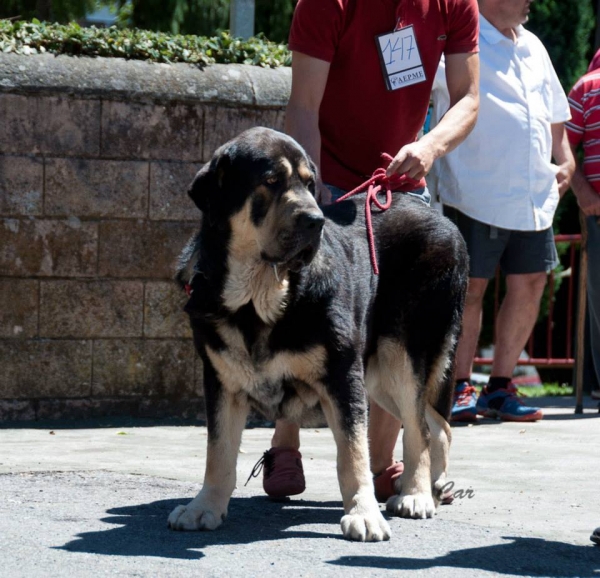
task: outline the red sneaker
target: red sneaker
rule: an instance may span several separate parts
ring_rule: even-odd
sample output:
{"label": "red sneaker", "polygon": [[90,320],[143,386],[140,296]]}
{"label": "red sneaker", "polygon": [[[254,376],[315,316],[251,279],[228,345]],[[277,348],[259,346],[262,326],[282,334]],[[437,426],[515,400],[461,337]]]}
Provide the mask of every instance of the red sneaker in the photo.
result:
{"label": "red sneaker", "polygon": [[277,447],[266,451],[254,467],[249,477],[257,477],[262,469],[263,473],[263,487],[266,494],[273,498],[283,498],[289,496],[300,494],[305,491],[305,481],[301,457],[301,453],[295,449],[283,447]]}
{"label": "red sneaker", "polygon": [[[395,480],[404,472],[404,466],[403,462],[396,462],[381,473],[374,476],[373,480],[375,491],[375,496],[378,502],[385,503],[391,497],[396,494],[394,484]],[[451,492],[447,492],[442,497],[441,503],[445,505],[452,504],[454,498]]]}
{"label": "red sneaker", "polygon": [[403,462],[397,462],[380,473],[374,476],[373,480],[375,491],[375,496],[378,502],[385,503],[391,497],[396,494],[394,486],[394,481],[404,472],[404,466]]}

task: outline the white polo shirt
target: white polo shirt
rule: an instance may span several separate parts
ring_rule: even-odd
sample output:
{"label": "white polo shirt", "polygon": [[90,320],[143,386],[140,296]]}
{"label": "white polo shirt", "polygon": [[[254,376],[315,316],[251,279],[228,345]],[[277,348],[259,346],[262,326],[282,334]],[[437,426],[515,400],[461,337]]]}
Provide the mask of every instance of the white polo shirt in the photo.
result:
{"label": "white polo shirt", "polygon": [[[559,199],[556,177],[557,166],[551,163],[552,149],[551,124],[570,120],[568,102],[545,48],[539,39],[521,26],[517,30],[517,42],[505,37],[480,14],[480,110],[475,128],[461,145],[435,163],[428,184],[444,205],[448,205],[481,222],[505,229],[532,231],[550,228]],[[432,127],[449,108],[449,97],[445,79],[445,68],[443,62],[436,74],[432,95],[434,104]]]}

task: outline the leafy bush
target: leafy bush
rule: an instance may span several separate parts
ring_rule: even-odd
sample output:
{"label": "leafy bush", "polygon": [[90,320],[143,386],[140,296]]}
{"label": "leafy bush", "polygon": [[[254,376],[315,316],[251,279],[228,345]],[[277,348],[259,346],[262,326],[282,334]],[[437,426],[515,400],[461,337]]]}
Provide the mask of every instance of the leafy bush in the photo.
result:
{"label": "leafy bush", "polygon": [[595,24],[593,5],[589,0],[580,0],[576,2],[564,2],[564,0],[540,0],[531,4],[531,15],[527,28],[536,34],[544,44],[549,53],[555,68],[565,90],[569,91],[580,76],[586,71],[591,54],[592,40],[590,36]]}
{"label": "leafy bush", "polygon": [[[119,15],[125,6],[130,8],[127,25],[164,32],[205,35],[212,35],[229,27],[229,16],[230,0],[135,0],[129,4],[119,0],[113,0],[114,4],[120,6]],[[263,34],[271,40],[280,43],[287,43],[295,1],[291,0],[255,0],[255,30]]]}
{"label": "leafy bush", "polygon": [[27,20],[35,18],[56,22],[67,22],[75,19],[84,17],[86,13],[92,12],[97,6],[97,0],[2,0],[0,3],[0,18],[18,18]]}
{"label": "leafy bush", "polygon": [[41,53],[63,54],[85,56],[117,57],[166,63],[185,62],[201,66],[217,63],[241,63],[267,67],[290,66],[291,55],[286,46],[267,41],[262,35],[245,40],[234,38],[226,31],[214,37],[173,35],[136,29],[82,27],[75,23],[65,25],[42,23],[34,19],[30,22],[11,22],[6,20],[0,21],[0,51],[6,53],[30,54]]}

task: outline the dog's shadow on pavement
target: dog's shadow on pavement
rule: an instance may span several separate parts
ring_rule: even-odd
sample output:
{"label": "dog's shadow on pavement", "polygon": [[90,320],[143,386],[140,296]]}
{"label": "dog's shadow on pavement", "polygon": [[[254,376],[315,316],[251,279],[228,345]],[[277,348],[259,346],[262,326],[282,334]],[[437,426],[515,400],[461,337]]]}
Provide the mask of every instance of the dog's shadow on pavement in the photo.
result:
{"label": "dog's shadow on pavement", "polygon": [[[228,519],[216,531],[196,532],[177,532],[167,529],[167,517],[177,505],[188,503],[189,498],[164,500],[113,508],[106,512],[110,515],[100,520],[110,526],[102,530],[78,534],[75,539],[57,549],[75,552],[112,556],[131,556],[185,559],[200,559],[207,555],[206,550],[213,546],[231,546],[297,538],[308,539],[333,539],[345,542],[339,529],[339,521],[344,512],[340,501],[321,502],[301,500],[275,502],[263,496],[233,497],[230,503]],[[322,562],[341,567],[414,571],[441,568],[474,569],[513,576],[543,576],[567,578],[600,576],[600,548],[526,537],[505,537],[502,544],[468,547],[457,540],[456,548],[442,555],[431,557],[399,557],[395,549],[387,556],[358,555],[349,555]]]}
{"label": "dog's shadow on pavement", "polygon": [[188,503],[190,499],[175,499],[156,501],[151,503],[112,508],[106,512],[112,516],[101,519],[105,523],[119,526],[100,531],[78,534],[75,539],[57,548],[63,550],[115,556],[147,556],[188,559],[198,559],[205,556],[201,549],[216,545],[235,545],[293,538],[330,538],[343,539],[340,532],[333,533],[295,529],[294,527],[317,524],[334,524],[337,531],[343,511],[341,502],[315,502],[302,500],[286,501],[273,501],[263,496],[249,497],[233,497],[230,502],[228,519],[216,531],[188,532],[171,531],[167,527],[168,514],[178,505]]}
{"label": "dog's shadow on pavement", "polygon": [[587,578],[598,577],[600,570],[600,548],[592,546],[582,546],[530,537],[503,537],[504,543],[470,548],[459,547],[443,555],[430,558],[421,558],[370,556],[344,556],[327,562],[332,565],[343,567],[378,569],[386,569],[400,571],[425,571],[431,569],[456,568],[482,571],[513,576],[538,576],[562,578]]}

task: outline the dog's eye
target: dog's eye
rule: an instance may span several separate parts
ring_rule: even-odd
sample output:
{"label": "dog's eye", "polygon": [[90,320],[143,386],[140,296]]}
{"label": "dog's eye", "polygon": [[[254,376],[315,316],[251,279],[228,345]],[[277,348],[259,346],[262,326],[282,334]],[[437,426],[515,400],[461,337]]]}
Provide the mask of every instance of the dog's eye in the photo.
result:
{"label": "dog's eye", "polygon": [[274,176],[270,177],[269,176],[266,180],[266,183],[269,185],[274,185],[278,183],[278,177]]}

